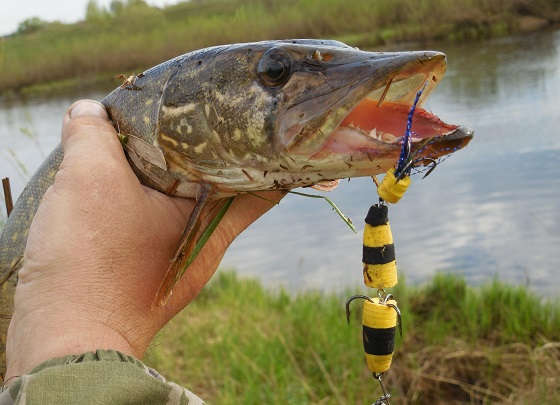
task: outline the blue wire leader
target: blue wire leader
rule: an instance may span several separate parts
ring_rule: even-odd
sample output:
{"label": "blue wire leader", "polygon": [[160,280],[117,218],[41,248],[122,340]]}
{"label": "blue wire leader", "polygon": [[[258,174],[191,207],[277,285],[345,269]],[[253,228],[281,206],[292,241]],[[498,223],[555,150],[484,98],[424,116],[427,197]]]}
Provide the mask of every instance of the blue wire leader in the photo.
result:
{"label": "blue wire leader", "polygon": [[398,178],[402,175],[402,172],[406,167],[408,165],[411,148],[411,144],[412,122],[415,110],[418,103],[419,99],[426,87],[428,82],[426,81],[420,90],[416,94],[414,102],[408,114],[406,130],[402,140],[402,145],[400,154],[395,172],[395,177]]}

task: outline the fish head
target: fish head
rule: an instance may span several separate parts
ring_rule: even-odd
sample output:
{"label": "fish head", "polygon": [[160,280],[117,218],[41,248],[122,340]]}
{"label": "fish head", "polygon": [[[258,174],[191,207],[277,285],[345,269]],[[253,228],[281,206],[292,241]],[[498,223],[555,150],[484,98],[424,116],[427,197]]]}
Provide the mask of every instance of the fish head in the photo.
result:
{"label": "fish head", "polygon": [[441,80],[446,70],[446,58],[443,53],[431,51],[403,52],[365,52],[334,41],[287,41],[271,48],[262,54],[256,69],[261,86],[273,94],[277,103],[270,116],[273,121],[270,126],[273,133],[269,135],[279,156],[289,164],[302,167],[309,172],[320,172],[324,178],[336,178],[375,175],[393,167],[398,159],[410,109],[419,90],[423,89],[412,123],[411,153],[420,164],[449,154],[467,145],[473,135],[472,130],[456,125],[448,124],[420,106]]}
{"label": "fish head", "polygon": [[310,185],[322,180],[375,175],[394,167],[399,155],[410,109],[419,90],[424,89],[412,120],[411,153],[419,165],[453,152],[467,145],[474,133],[461,126],[446,123],[421,106],[442,78],[447,67],[444,53],[432,51],[398,52],[365,52],[337,41],[304,39],[257,42],[214,47],[188,53],[144,72],[133,85],[140,90],[118,89],[104,100],[111,115],[125,133],[137,136],[160,148],[165,161],[159,167],[186,181],[209,182],[228,193],[275,188],[291,188]]}
{"label": "fish head", "polygon": [[[297,172],[303,166],[311,172],[331,173],[326,177],[336,178],[378,174],[393,166],[399,155],[401,141],[406,129],[408,113],[418,90],[425,87],[413,120],[412,151],[415,156],[436,159],[465,146],[472,137],[472,131],[456,125],[447,124],[421,106],[442,78],[447,67],[444,53],[432,51],[402,52],[365,52],[337,41],[325,40],[283,40],[231,45],[207,49],[193,54],[177,76],[171,79],[163,100],[163,112],[160,116],[160,131],[171,132],[180,125],[181,119],[173,114],[173,110],[186,113],[184,122],[189,124],[188,133],[176,134],[172,137],[191,147],[190,155],[199,161],[240,165],[271,170],[278,169],[278,164]],[[200,156],[195,156],[194,149],[203,150]],[[166,120],[168,110],[172,119]],[[208,149],[198,146],[207,143]]]}

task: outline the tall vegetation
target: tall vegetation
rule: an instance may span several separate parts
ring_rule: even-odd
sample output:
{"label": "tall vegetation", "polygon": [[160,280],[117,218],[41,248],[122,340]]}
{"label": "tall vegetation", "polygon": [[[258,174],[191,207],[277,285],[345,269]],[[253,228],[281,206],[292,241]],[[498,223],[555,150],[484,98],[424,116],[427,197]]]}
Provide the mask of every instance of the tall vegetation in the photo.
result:
{"label": "tall vegetation", "polygon": [[195,0],[166,7],[162,9],[149,6],[142,0],[114,0],[108,8],[101,7],[95,0],[91,0],[87,7],[85,20],[74,24],[46,23],[36,18],[22,23],[16,33],[2,39],[0,46],[0,92],[48,81],[92,77],[141,69],[187,51],[215,44],[292,37],[325,37],[341,39],[357,46],[372,46],[404,40],[463,39],[502,35],[520,29],[522,18],[531,18],[544,23],[560,21],[560,0],[352,0]]}

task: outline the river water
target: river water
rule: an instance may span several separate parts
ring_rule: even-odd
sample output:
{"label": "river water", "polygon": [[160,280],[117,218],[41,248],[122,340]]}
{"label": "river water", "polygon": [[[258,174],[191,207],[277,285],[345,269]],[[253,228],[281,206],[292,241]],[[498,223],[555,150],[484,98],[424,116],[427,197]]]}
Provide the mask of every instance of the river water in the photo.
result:
{"label": "river water", "polygon": [[[467,44],[434,44],[430,48],[445,51],[448,56],[448,72],[436,91],[430,97],[426,106],[448,122],[463,124],[475,130],[475,138],[468,147],[445,161],[426,179],[416,176],[410,189],[400,203],[389,209],[399,268],[409,282],[421,282],[429,279],[435,272],[442,271],[464,275],[471,284],[478,284],[494,277],[517,284],[527,284],[536,291],[548,296],[557,295],[560,273],[560,31],[555,31]],[[312,289],[341,291],[344,286],[361,286],[361,229],[367,209],[377,198],[371,179],[355,179],[345,182],[328,195],[358,225],[359,235],[354,235],[323,201],[290,195],[237,239],[224,258],[221,267],[235,268],[240,274],[259,277],[267,286],[285,285],[289,290]],[[14,194],[19,194],[30,175],[58,141],[63,113],[72,100],[82,97],[100,98],[103,92],[81,92],[70,96],[0,105],[0,175],[11,177]]]}

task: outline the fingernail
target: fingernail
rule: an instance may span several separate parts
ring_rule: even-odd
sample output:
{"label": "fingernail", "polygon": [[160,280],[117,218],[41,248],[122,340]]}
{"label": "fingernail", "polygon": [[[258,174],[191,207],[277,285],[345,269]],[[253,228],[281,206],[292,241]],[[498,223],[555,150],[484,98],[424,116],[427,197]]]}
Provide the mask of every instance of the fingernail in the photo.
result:
{"label": "fingernail", "polygon": [[70,106],[69,111],[69,117],[74,118],[82,116],[94,116],[106,119],[108,119],[108,116],[104,106],[100,102],[93,100],[79,100]]}

